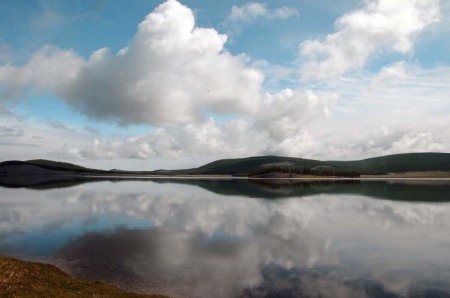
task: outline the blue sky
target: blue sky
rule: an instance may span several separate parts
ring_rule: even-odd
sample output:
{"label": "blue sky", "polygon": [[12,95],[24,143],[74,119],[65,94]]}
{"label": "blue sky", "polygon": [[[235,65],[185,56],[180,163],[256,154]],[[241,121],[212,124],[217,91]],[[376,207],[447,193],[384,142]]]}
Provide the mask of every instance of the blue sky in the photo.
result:
{"label": "blue sky", "polygon": [[450,148],[450,54],[450,4],[443,0],[372,0],[318,1],[287,0],[274,2],[214,1],[19,1],[3,0],[0,15],[0,150],[2,160],[42,158],[62,160],[102,168],[131,168],[148,169],[196,166],[216,159],[268,154],[284,155],[322,159],[356,159],[393,153],[435,151],[448,152]]}

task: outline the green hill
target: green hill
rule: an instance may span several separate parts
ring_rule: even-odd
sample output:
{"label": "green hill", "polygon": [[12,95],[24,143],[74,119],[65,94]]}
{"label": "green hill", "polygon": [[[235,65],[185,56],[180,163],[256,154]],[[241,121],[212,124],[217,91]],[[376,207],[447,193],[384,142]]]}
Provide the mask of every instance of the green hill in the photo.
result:
{"label": "green hill", "polygon": [[272,167],[274,166],[296,168],[305,168],[309,169],[317,167],[325,167],[343,171],[353,171],[365,174],[381,174],[395,172],[395,173],[417,171],[450,171],[450,153],[407,153],[405,154],[398,154],[352,161],[324,161],[291,157],[270,156],[266,156],[232,159],[225,159],[212,162],[197,168],[177,171],[172,171],[172,173],[179,174],[204,174],[245,175],[259,170],[265,167]]}
{"label": "green hill", "polygon": [[185,170],[188,172],[195,174],[217,174],[240,175],[246,175],[259,169],[265,166],[269,166],[282,165],[288,167],[304,167],[311,168],[321,163],[321,161],[290,157],[268,156],[261,156],[259,157],[254,157],[234,159],[225,159],[212,162],[195,169]]}
{"label": "green hill", "polygon": [[100,174],[106,171],[91,169],[69,163],[52,161],[48,160],[40,159],[35,160],[21,161],[10,161],[0,162],[0,174],[2,175],[17,174],[21,175],[25,174],[32,175],[42,175],[65,174],[63,173],[72,174]]}
{"label": "green hill", "polygon": [[64,162],[60,162],[42,159],[37,159],[33,160],[29,160],[25,162],[31,164],[45,168],[53,169],[74,170],[82,170],[80,171],[93,170],[81,166],[69,163]]}
{"label": "green hill", "polygon": [[105,175],[184,175],[188,174],[197,175],[223,175],[244,176],[268,168],[309,169],[322,169],[339,171],[354,172],[365,174],[379,174],[409,172],[420,171],[441,171],[450,172],[450,153],[409,153],[405,154],[398,154],[352,161],[324,161],[291,157],[271,156],[265,156],[231,159],[218,160],[204,165],[197,168],[178,170],[136,171],[126,171],[114,170],[108,171],[86,168],[74,164],[68,163],[45,160],[13,161],[0,162],[0,174],[7,175],[15,171],[32,175],[45,174],[53,174],[65,173],[94,175],[98,174]]}

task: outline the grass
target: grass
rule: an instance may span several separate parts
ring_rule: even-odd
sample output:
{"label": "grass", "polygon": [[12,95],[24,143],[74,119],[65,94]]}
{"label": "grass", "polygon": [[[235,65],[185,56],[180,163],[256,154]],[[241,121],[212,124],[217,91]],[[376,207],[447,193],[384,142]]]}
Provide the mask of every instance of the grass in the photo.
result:
{"label": "grass", "polygon": [[146,297],[161,298],[166,296],[154,295],[144,295],[127,292],[116,287],[99,281],[91,281],[73,278],[57,268],[51,265],[32,262],[28,262],[0,256],[0,296],[3,297],[95,297],[130,297],[128,298]]}

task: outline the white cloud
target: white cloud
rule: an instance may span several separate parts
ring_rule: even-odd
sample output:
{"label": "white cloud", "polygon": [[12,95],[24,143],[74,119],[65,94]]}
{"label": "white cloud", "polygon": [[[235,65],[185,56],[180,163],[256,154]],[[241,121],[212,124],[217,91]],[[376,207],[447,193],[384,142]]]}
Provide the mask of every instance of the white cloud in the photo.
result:
{"label": "white cloud", "polygon": [[82,134],[77,133],[75,130],[60,122],[52,120],[42,121],[34,121],[28,118],[20,118],[3,114],[0,118],[0,155],[2,160],[22,160],[42,158],[46,158],[49,152],[59,149],[66,143],[71,143],[76,144],[88,142],[89,138]]}
{"label": "white cloud", "polygon": [[283,7],[273,9],[269,9],[265,3],[251,2],[243,5],[236,5],[232,7],[230,15],[226,18],[228,22],[249,22],[259,18],[276,19],[286,19],[294,16],[298,16],[299,14],[296,8],[283,6]]}
{"label": "white cloud", "polygon": [[406,61],[400,61],[390,65],[386,66],[382,68],[380,72],[376,77],[372,79],[372,84],[374,88],[380,87],[387,84],[391,85],[394,84],[399,84],[407,79],[408,74],[406,68]]}
{"label": "white cloud", "polygon": [[191,124],[178,128],[159,128],[149,134],[125,138],[108,138],[98,139],[85,143],[79,143],[67,144],[49,154],[54,158],[71,160],[102,159],[155,159],[178,160],[185,158],[191,159],[191,166],[195,166],[192,161],[202,162],[216,158],[254,154],[258,152],[263,152],[272,141],[264,131],[255,129],[251,121],[235,119],[218,123],[211,119],[201,124]]}
{"label": "white cloud", "polygon": [[440,152],[447,151],[449,148],[437,142],[434,137],[432,132],[419,132],[417,133],[411,132],[402,136],[402,138],[392,144],[392,152],[395,153],[411,152],[415,151],[424,152]]}
{"label": "white cloud", "polygon": [[[356,159],[370,156],[411,151],[450,151],[449,112],[450,76],[448,67],[439,67],[426,70],[403,61],[384,66],[378,74],[354,73],[326,84],[317,84],[307,89],[285,89],[266,94],[262,84],[291,78],[290,69],[268,65],[263,61],[253,61],[245,55],[233,56],[224,47],[227,37],[212,29],[196,27],[192,11],[174,0],[169,0],[151,12],[139,26],[138,31],[128,46],[115,55],[105,48],[97,50],[86,60],[73,50],[46,46],[33,54],[24,66],[0,65],[0,111],[4,112],[7,100],[19,100],[25,92],[49,92],[75,109],[97,120],[109,120],[121,124],[146,123],[157,127],[146,134],[130,134],[122,136],[107,136],[83,127],[76,131],[55,132],[62,124],[49,119],[46,127],[35,127],[32,120],[0,120],[0,151],[5,158],[19,159],[23,156],[44,157],[49,151],[52,158],[94,163],[90,166],[110,167],[110,160],[114,160],[114,167],[132,168],[127,163],[140,166],[142,160],[152,160],[150,167],[155,168],[163,164],[172,168],[195,166],[220,158],[273,154],[325,159]],[[338,20],[338,31],[322,41],[308,41],[301,45],[301,54],[306,58],[302,75],[311,79],[327,79],[364,66],[370,56],[386,49],[406,53],[412,51],[414,38],[439,17],[439,2],[430,0],[389,2],[370,0],[363,8],[350,12]],[[254,2],[253,17],[278,17],[282,14]],[[251,10],[248,5],[240,7],[244,13]],[[259,69],[266,69],[269,74],[266,79]],[[13,132],[22,133],[17,138],[11,137]],[[218,115],[230,115],[221,119]]]}
{"label": "white cloud", "polygon": [[396,1],[384,0],[368,0],[363,8],[349,12],[336,21],[338,31],[327,36],[324,41],[314,40],[307,40],[300,45],[301,71],[302,80],[327,80],[335,78],[347,72],[362,69],[372,55],[379,53],[385,50],[398,52],[403,54],[412,53],[414,39],[429,26],[440,21],[440,0],[400,0]]}
{"label": "white cloud", "polygon": [[432,69],[422,69],[416,65],[411,65],[404,62],[399,62],[385,67],[378,74],[352,77],[349,79],[336,81],[329,89],[340,95],[340,99],[330,116],[312,124],[307,128],[315,141],[319,145],[316,151],[317,157],[323,158],[346,159],[355,159],[396,153],[437,151],[442,152],[450,151],[450,135],[448,114],[450,110],[448,99],[450,92],[450,73],[448,67],[440,67]]}
{"label": "white cloud", "polygon": [[68,159],[92,159],[101,158],[105,159],[118,158],[145,159],[157,158],[174,159],[188,158],[206,160],[233,156],[237,157],[260,154],[268,154],[295,155],[306,152],[309,147],[304,143],[311,138],[305,128],[311,123],[327,115],[331,107],[336,103],[337,97],[333,94],[317,94],[310,90],[306,91],[286,89],[273,95],[268,94],[264,96],[260,114],[252,118],[241,118],[226,120],[218,122],[212,118],[202,123],[193,123],[179,127],[159,128],[148,134],[134,137],[96,140],[83,145],[77,144],[73,146],[66,145],[50,154],[54,157]]}
{"label": "white cloud", "polygon": [[[28,120],[2,121],[5,143],[0,149],[5,159],[18,159],[17,155],[42,157],[51,152],[49,158],[71,161],[94,167],[108,168],[145,169],[195,167],[217,159],[257,155],[272,154],[322,159],[356,159],[395,153],[433,151],[450,152],[450,134],[448,118],[449,109],[448,100],[450,78],[448,68],[425,70],[403,62],[399,62],[385,68],[376,75],[339,82],[326,92],[285,89],[277,93],[262,95],[260,113],[251,117],[236,117],[226,120],[209,119],[203,122],[171,127],[160,127],[146,134],[123,136],[95,136],[67,131],[58,132],[50,128],[38,128]],[[32,136],[44,136],[44,141]],[[338,102],[336,94],[341,94]],[[144,166],[142,160],[149,161]],[[392,84],[396,80],[401,83]],[[385,108],[388,101],[389,109]]]}
{"label": "white cloud", "polygon": [[[448,117],[449,109],[448,100],[450,76],[448,68],[439,68],[427,70],[402,62],[384,67],[379,74],[350,80],[339,81],[325,92],[286,89],[274,94],[267,94],[262,97],[260,112],[257,116],[219,121],[211,119],[202,123],[193,123],[182,127],[160,128],[148,134],[129,138],[103,139],[98,142],[74,143],[53,152],[54,156],[85,159],[102,158],[133,158],[154,160],[159,159],[182,161],[189,160],[188,166],[197,166],[216,159],[256,155],[273,154],[322,159],[344,159],[351,160],[395,153],[436,151],[443,152],[450,151],[450,134]],[[336,94],[340,94],[339,102]]]}
{"label": "white cloud", "polygon": [[447,152],[450,150],[448,134],[449,130],[444,127],[431,128],[431,127],[422,128],[415,126],[407,128],[391,123],[385,126],[377,128],[376,124],[364,125],[361,128],[353,130],[352,135],[346,136],[345,132],[356,125],[341,125],[343,132],[339,132],[335,135],[326,135],[315,139],[315,152],[317,157],[323,158],[345,160],[352,160],[385,155],[409,152]]}
{"label": "white cloud", "polygon": [[4,66],[0,66],[0,100],[7,100],[12,98],[16,98],[24,92],[27,88],[31,86],[41,90],[53,92],[57,94],[62,94],[67,86],[78,78],[84,63],[83,58],[71,50],[63,50],[50,46],[45,46],[38,51],[34,53],[28,63],[21,67],[17,67],[8,65]]}
{"label": "white cloud", "polygon": [[56,12],[46,7],[43,12],[32,20],[30,25],[34,27],[40,27],[40,28],[44,27],[55,26],[60,24],[64,21],[64,17]]}
{"label": "white cloud", "polygon": [[[322,94],[311,91],[286,89],[274,94],[264,94],[261,86],[265,76],[256,68],[248,65],[248,56],[232,56],[224,47],[227,37],[212,29],[196,27],[193,12],[175,0],[168,0],[146,16],[130,44],[116,54],[112,54],[105,48],[96,51],[86,60],[72,50],[65,50],[47,46],[32,55],[30,61],[21,67],[11,66],[0,67],[0,82],[3,99],[16,98],[26,90],[50,92],[83,114],[98,120],[111,120],[120,124],[142,123],[155,125],[157,129],[146,135],[112,138],[99,136],[95,141],[83,142],[78,136],[60,145],[58,150],[49,150],[51,157],[69,159],[100,159],[203,158],[246,155],[274,152],[293,154],[308,135],[304,128],[311,122],[327,114],[336,101],[336,95]],[[288,14],[283,8],[275,11],[265,10],[266,17],[281,17]],[[230,114],[235,118],[221,122],[207,117]]]}
{"label": "white cloud", "polygon": [[324,94],[320,96],[311,90],[303,91],[304,90],[295,91],[291,89],[285,89],[275,94],[266,96],[263,105],[262,111],[257,122],[264,130],[268,131],[272,138],[279,140],[285,139],[295,135],[297,130],[305,127],[317,117],[329,114],[330,108],[337,102],[337,96],[334,94]]}
{"label": "white cloud", "polygon": [[183,124],[202,121],[204,113],[228,114],[233,113],[252,115],[258,108],[261,94],[260,89],[264,77],[260,71],[245,66],[245,62],[238,56],[233,56],[223,48],[227,38],[213,29],[195,27],[194,15],[190,9],[173,0],[169,0],[158,7],[144,19],[130,45],[115,55],[104,49],[96,50],[87,61],[72,51],[46,47],[34,54],[29,62],[21,67],[4,66],[0,68],[0,82],[2,86],[2,97],[13,97],[30,85],[55,94],[70,105],[92,118],[123,123],[148,123],[156,125]]}

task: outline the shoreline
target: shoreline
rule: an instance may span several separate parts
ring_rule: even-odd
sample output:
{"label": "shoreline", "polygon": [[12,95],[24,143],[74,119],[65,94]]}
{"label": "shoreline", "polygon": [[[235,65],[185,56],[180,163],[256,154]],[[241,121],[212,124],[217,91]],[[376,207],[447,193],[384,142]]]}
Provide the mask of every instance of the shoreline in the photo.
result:
{"label": "shoreline", "polygon": [[408,172],[404,173],[399,173],[376,175],[366,175],[364,174],[359,177],[320,176],[300,175],[291,176],[287,173],[273,173],[273,175],[267,176],[240,176],[213,174],[212,175],[204,174],[198,175],[194,174],[166,175],[155,175],[113,174],[109,175],[101,174],[86,175],[80,174],[48,174],[44,175],[34,174],[24,174],[16,175],[0,174],[0,177],[28,178],[32,177],[63,178],[77,178],[96,179],[100,178],[123,179],[128,179],[132,180],[137,179],[166,179],[181,180],[185,179],[202,180],[363,180],[361,181],[370,180],[441,180],[443,181],[450,180],[450,172]]}
{"label": "shoreline", "polygon": [[0,255],[0,295],[4,295],[7,297],[117,297],[140,298],[168,298],[166,296],[155,294],[142,294],[130,292],[122,289],[116,286],[102,281],[76,278],[69,275],[58,267],[48,263],[24,260],[13,257]]}

